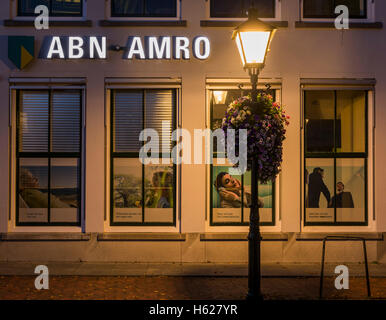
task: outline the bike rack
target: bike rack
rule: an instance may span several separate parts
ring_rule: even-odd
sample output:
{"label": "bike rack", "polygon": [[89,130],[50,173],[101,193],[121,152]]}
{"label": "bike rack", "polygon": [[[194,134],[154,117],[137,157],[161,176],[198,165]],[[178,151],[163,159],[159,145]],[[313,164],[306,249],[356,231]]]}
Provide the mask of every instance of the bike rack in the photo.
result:
{"label": "bike rack", "polygon": [[321,265],[320,286],[319,295],[319,299],[322,299],[323,288],[324,270],[324,265],[326,246],[326,241],[362,241],[363,245],[363,249],[365,265],[367,288],[368,297],[371,297],[370,284],[367,256],[366,245],[366,239],[362,237],[342,236],[337,236],[331,235],[333,236],[327,236],[323,238],[322,260]]}

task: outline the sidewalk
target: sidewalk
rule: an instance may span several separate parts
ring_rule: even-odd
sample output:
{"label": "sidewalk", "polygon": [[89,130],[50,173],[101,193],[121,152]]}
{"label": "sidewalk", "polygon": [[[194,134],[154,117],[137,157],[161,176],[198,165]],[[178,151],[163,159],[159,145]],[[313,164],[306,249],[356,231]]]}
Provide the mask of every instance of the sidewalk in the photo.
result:
{"label": "sidewalk", "polygon": [[[0,262],[0,275],[34,275],[34,270],[36,266],[41,264],[46,265],[49,269],[50,275],[103,276],[228,276],[247,276],[248,272],[247,264],[239,264],[191,263],[177,264],[179,263],[102,263],[80,262],[48,262],[41,261],[37,262]],[[272,263],[270,264],[262,263],[262,276],[269,277],[319,277],[321,267],[319,263],[309,264],[298,264],[292,263],[286,264]],[[350,276],[365,276],[365,267],[363,263],[340,263],[345,265],[349,268]],[[369,264],[369,273],[371,277],[386,277],[386,264]],[[334,276],[334,269],[338,264],[325,263],[325,276]]]}
{"label": "sidewalk", "polygon": [[[247,289],[247,264],[151,264],[119,263],[46,263],[50,271],[49,284],[49,290],[37,290],[34,286],[35,276],[33,272],[36,265],[45,263],[31,263],[17,262],[7,263],[1,262],[0,267],[0,299],[80,299],[105,299],[109,300],[120,299],[183,300],[244,299]],[[292,300],[319,299],[319,280],[320,264],[262,264],[262,291],[266,299],[288,299]],[[350,268],[349,290],[337,290],[334,286],[335,276],[334,272],[335,264],[327,264],[325,270],[324,291],[323,298],[328,299],[367,299],[365,273],[363,264],[345,264]],[[386,300],[386,265],[369,264],[372,299],[379,299]]]}
{"label": "sidewalk", "polygon": [[[71,299],[78,300],[123,300],[127,299],[132,300],[223,300],[234,299],[239,300],[244,299],[247,291],[247,277],[170,277],[160,276],[148,277],[140,276],[136,277],[118,276],[49,276],[49,290],[37,290],[34,286],[35,276],[0,276],[0,300],[33,300],[37,299],[42,300],[56,299],[63,300]],[[319,279],[307,277],[293,277],[289,278],[262,278],[262,289],[265,299],[270,300],[284,299],[289,300],[314,300],[319,298]],[[367,299],[366,284],[365,278],[350,277],[348,290],[337,290],[334,286],[335,278],[327,277],[324,282],[324,291],[323,298],[328,299]],[[371,299],[381,299],[386,301],[386,278],[370,278],[372,294]]]}

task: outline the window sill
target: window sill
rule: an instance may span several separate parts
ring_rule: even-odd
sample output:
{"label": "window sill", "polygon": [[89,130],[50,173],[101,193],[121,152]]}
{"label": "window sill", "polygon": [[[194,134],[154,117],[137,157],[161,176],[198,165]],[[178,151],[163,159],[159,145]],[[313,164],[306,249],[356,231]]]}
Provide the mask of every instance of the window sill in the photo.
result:
{"label": "window sill", "polygon": [[181,242],[186,240],[186,235],[178,233],[100,233],[96,236],[98,241],[181,241]]}
{"label": "window sill", "polygon": [[91,235],[88,233],[42,233],[0,233],[0,241],[88,241],[91,239]]}
{"label": "window sill", "polygon": [[[335,29],[335,24],[332,22],[314,22],[296,21],[295,24],[295,28],[324,28]],[[383,27],[383,23],[381,22],[351,22],[353,23],[349,23],[349,28],[352,29],[382,29]]]}
{"label": "window sill", "polygon": [[187,25],[187,21],[185,20],[130,20],[100,20],[99,25],[103,27],[123,27],[121,26],[128,27],[181,27],[186,27]]}
{"label": "window sill", "polygon": [[[49,22],[49,26],[52,27],[92,27],[92,21],[90,20],[65,20],[61,21],[57,20],[54,20]],[[34,26],[34,20],[4,20],[4,26],[7,27],[29,27]]]}
{"label": "window sill", "polygon": [[[200,241],[247,241],[248,234],[247,232],[245,233],[208,233],[200,234]],[[288,237],[286,234],[278,233],[262,233],[262,241],[288,241]]]}
{"label": "window sill", "polygon": [[[200,22],[200,26],[203,27],[235,27],[242,23],[243,22],[245,22],[245,20],[201,20]],[[267,21],[267,23],[273,26],[281,28],[285,28],[288,27],[288,21]]]}
{"label": "window sill", "polygon": [[[327,236],[349,237],[356,238],[363,238],[367,241],[383,241],[384,239],[383,233],[369,232],[367,233],[315,233],[317,234],[309,233],[301,233],[296,235],[296,241],[323,241],[323,239]],[[338,239],[334,239],[334,241],[361,241],[360,239],[354,240],[353,239],[349,240],[342,238],[343,239],[336,238]]]}

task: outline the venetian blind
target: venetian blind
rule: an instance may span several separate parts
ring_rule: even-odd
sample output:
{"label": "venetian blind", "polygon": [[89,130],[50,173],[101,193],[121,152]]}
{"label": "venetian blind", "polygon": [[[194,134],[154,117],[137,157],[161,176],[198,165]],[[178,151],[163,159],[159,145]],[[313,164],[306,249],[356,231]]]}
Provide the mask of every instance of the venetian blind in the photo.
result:
{"label": "venetian blind", "polygon": [[53,91],[52,96],[52,121],[51,130],[52,134],[51,143],[51,152],[80,152],[80,134],[81,100],[81,94],[79,90],[64,90],[62,91]]}
{"label": "venetian blind", "polygon": [[48,131],[49,109],[49,95],[48,91],[21,91],[20,94],[19,116],[18,120],[19,124],[19,152],[48,152]]}
{"label": "venetian blind", "polygon": [[114,152],[138,152],[142,144],[139,140],[139,136],[143,126],[143,90],[132,90],[126,91],[122,90],[118,90],[113,92],[113,140]]}
{"label": "venetian blind", "polygon": [[[145,128],[152,128],[158,132],[159,138],[159,150],[160,152],[168,150],[171,148],[171,139],[173,124],[173,111],[175,108],[175,99],[174,90],[146,90],[145,99]],[[164,130],[161,129],[164,121]]]}

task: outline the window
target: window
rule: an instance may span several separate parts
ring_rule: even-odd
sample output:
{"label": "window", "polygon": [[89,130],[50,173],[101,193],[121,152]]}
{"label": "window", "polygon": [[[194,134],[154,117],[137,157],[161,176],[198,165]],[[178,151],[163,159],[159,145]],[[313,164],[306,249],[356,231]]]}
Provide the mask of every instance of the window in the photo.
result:
{"label": "window", "polygon": [[165,154],[171,164],[163,164],[162,154],[158,153],[159,164],[142,164],[139,158],[139,151],[143,144],[139,139],[140,133],[145,128],[153,129],[158,132],[161,152],[172,148],[171,138],[172,132],[175,128],[176,96],[176,89],[147,89],[143,90],[111,90],[111,160],[110,164],[111,170],[110,193],[111,200],[110,217],[111,225],[159,225],[176,226],[176,168],[171,159],[170,154]]}
{"label": "window", "polygon": [[333,19],[337,16],[335,13],[335,8],[339,5],[343,5],[347,6],[349,10],[349,14],[350,18],[365,19],[367,18],[367,0],[303,0],[303,18],[329,18]]}
{"label": "window", "polygon": [[367,91],[363,90],[306,90],[304,94],[305,114],[305,134],[304,138],[305,144],[305,179],[304,183],[305,225],[367,225]]}
{"label": "window", "polygon": [[275,18],[275,8],[276,0],[241,0],[237,1],[231,0],[210,0],[210,17],[217,18],[242,18],[247,17],[247,11],[252,5],[258,9],[259,17],[262,18]]}
{"label": "window", "polygon": [[[232,166],[228,163],[220,163],[219,159],[225,157],[225,155],[217,151],[215,140],[213,148],[214,150],[214,158],[213,165],[210,166],[210,226],[237,226],[248,225],[249,221],[251,201],[251,173],[248,169],[243,175],[230,175],[229,170]],[[240,90],[210,90],[211,117],[211,129],[215,130],[221,127],[221,123],[228,105],[234,100],[250,92],[246,90],[241,94]],[[260,225],[271,226],[275,225],[275,183],[270,182],[266,184],[259,184],[258,192],[259,203]],[[275,89],[268,92],[275,98]]]}
{"label": "window", "polygon": [[16,173],[16,225],[80,225],[81,183],[81,123],[82,95],[80,90],[18,90],[17,94]]}
{"label": "window", "polygon": [[114,17],[177,17],[177,5],[176,0],[161,0],[163,1],[155,0],[111,0],[111,16]]}
{"label": "window", "polygon": [[63,17],[79,17],[83,15],[82,8],[83,4],[83,0],[18,0],[18,16],[35,16],[35,7],[39,5],[44,5],[48,7],[50,16]]}

